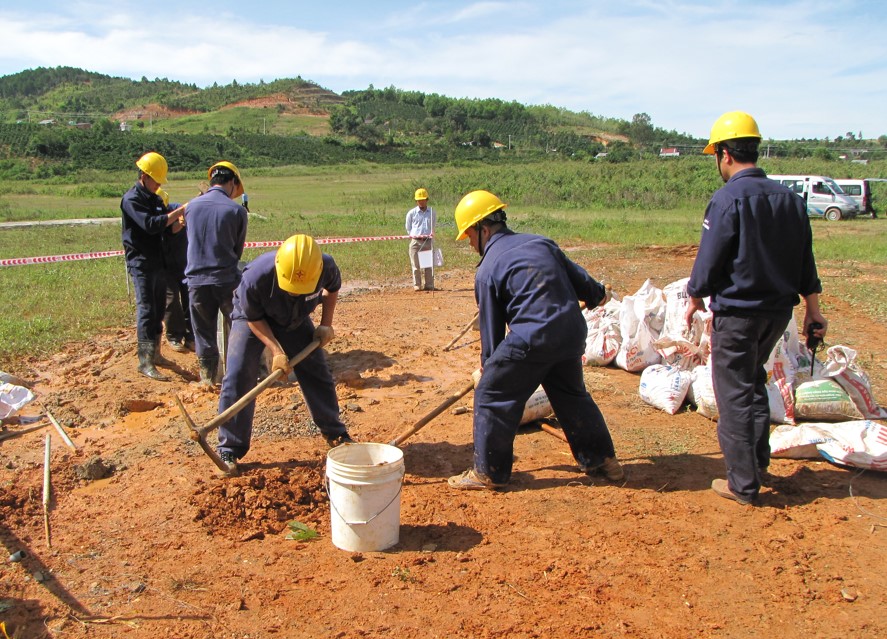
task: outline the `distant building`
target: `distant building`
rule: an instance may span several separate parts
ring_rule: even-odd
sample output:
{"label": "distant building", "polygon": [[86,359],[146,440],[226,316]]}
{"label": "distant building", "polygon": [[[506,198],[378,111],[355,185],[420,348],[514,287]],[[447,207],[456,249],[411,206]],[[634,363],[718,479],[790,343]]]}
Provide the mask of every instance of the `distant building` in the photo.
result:
{"label": "distant building", "polygon": [[40,125],[54,125],[56,120],[52,119],[45,119],[47,120],[42,120],[37,123]]}
{"label": "distant building", "polygon": [[120,131],[125,132],[130,131],[132,127],[133,126],[128,123],[129,122],[121,121],[119,126],[120,130]]}
{"label": "distant building", "polygon": [[669,147],[667,148],[661,148],[660,150],[659,157],[679,157],[681,152],[675,147]]}

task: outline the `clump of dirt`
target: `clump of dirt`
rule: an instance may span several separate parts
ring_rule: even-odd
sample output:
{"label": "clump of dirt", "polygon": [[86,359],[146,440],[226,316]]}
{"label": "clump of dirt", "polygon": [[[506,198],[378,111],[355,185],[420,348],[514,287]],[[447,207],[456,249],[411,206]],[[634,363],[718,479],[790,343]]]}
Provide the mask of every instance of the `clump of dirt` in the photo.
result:
{"label": "clump of dirt", "polygon": [[194,520],[203,524],[211,533],[239,539],[243,538],[245,532],[278,533],[284,529],[288,521],[295,519],[304,523],[317,521],[328,515],[325,496],[318,487],[322,485],[322,466],[317,462],[307,462],[293,469],[249,470],[245,476],[228,479],[224,482],[198,488],[189,501],[198,508]]}

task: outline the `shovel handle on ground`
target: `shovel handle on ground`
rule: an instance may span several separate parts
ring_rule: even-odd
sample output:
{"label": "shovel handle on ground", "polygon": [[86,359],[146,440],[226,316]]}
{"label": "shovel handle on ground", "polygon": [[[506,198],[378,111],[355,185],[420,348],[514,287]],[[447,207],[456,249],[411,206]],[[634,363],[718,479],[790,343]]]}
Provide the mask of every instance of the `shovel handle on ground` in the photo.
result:
{"label": "shovel handle on ground", "polygon": [[[177,395],[175,399],[184,420],[190,431],[190,437],[200,445],[203,450],[221,470],[226,472],[230,469],[206,441],[206,435],[238,413],[261,393],[284,375],[282,370],[276,369],[231,406],[202,427],[197,427],[186,411],[183,404]],[[292,369],[306,358],[321,345],[319,339],[315,339],[287,362]]]}
{"label": "shovel handle on ground", "polygon": [[398,446],[417,432],[437,416],[468,393],[474,388],[474,382],[472,381],[459,391],[446,399],[441,404],[414,423],[410,428],[399,435],[389,443],[392,446]]}
{"label": "shovel handle on ground", "polygon": [[470,330],[474,323],[477,319],[479,315],[479,311],[477,311],[473,317],[469,322],[453,340],[445,346],[442,350],[447,351],[463,336]]}

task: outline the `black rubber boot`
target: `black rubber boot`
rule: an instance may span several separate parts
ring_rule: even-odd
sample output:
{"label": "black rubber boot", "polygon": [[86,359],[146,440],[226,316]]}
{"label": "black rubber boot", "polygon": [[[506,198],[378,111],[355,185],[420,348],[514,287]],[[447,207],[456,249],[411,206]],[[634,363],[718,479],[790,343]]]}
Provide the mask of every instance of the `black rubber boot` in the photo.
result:
{"label": "black rubber boot", "polygon": [[208,386],[214,386],[216,379],[219,361],[217,357],[201,357],[203,358],[198,358],[200,378],[200,384]]}
{"label": "black rubber boot", "polygon": [[148,377],[157,381],[168,381],[168,378],[159,372],[155,367],[156,344],[151,341],[138,341],[138,355],[139,361],[138,372]]}

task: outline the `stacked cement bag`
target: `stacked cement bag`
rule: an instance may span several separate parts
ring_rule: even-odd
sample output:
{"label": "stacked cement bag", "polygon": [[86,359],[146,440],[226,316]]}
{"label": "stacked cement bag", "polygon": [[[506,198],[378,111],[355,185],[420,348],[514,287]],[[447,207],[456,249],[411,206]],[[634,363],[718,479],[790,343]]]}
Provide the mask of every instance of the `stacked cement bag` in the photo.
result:
{"label": "stacked cement bag", "polygon": [[582,358],[583,365],[598,366],[606,366],[614,360],[622,342],[619,320],[621,303],[615,295],[605,305],[591,309],[584,309],[583,313],[588,327],[585,352]]}
{"label": "stacked cement bag", "polygon": [[[686,326],[685,315],[689,301],[686,277],[658,290],[648,279],[634,295],[612,300],[604,307],[585,312],[588,334],[583,362],[588,365],[604,366],[612,363],[626,371],[642,373],[638,392],[644,401],[671,414],[676,413],[687,399],[704,416],[715,421],[718,417],[709,362],[710,352],[711,312],[696,311],[690,328]],[[777,424],[793,424],[798,420],[835,421],[869,419],[887,419],[887,412],[876,404],[868,378],[857,363],[855,350],[842,346],[830,347],[826,364],[813,358],[799,336],[797,318],[793,316],[765,365],[771,421]]]}
{"label": "stacked cement bag", "polygon": [[662,359],[654,346],[655,340],[660,336],[665,318],[665,302],[662,292],[648,279],[635,294],[624,298],[621,303],[619,314],[621,341],[620,347],[616,355],[615,362],[618,367],[630,372],[640,372],[649,366],[661,363]]}

